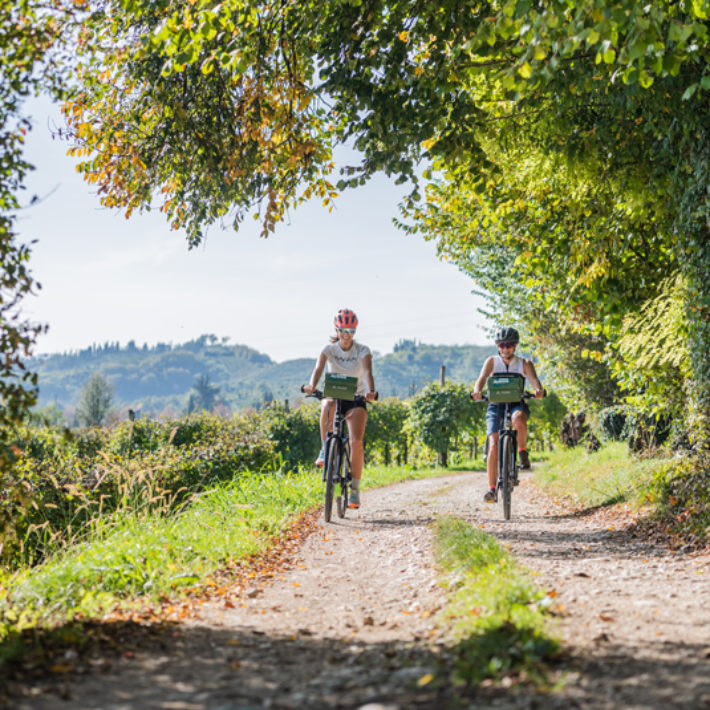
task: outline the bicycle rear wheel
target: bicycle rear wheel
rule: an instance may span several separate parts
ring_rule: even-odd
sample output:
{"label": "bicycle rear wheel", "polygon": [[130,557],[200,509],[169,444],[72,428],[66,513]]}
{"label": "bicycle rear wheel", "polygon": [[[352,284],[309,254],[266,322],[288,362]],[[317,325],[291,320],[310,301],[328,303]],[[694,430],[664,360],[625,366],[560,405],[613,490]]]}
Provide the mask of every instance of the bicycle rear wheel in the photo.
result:
{"label": "bicycle rear wheel", "polygon": [[511,436],[502,436],[499,455],[500,459],[499,463],[500,467],[500,484],[502,497],[504,518],[509,521],[511,514],[512,482],[514,462],[513,442]]}
{"label": "bicycle rear wheel", "polygon": [[325,468],[325,488],[324,511],[324,517],[326,522],[330,522],[331,518],[334,493],[335,485],[339,478],[339,473],[341,464],[340,443],[338,439],[334,438],[329,442],[328,447]]}

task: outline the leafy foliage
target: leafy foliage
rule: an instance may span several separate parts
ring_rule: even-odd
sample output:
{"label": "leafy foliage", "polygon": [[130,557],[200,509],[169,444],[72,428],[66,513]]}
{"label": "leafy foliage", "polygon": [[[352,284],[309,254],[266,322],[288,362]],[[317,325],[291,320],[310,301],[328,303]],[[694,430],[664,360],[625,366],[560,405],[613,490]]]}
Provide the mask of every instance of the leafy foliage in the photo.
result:
{"label": "leafy foliage", "polygon": [[409,415],[409,408],[407,403],[397,398],[392,397],[379,401],[368,409],[367,432],[364,444],[366,459],[372,460],[374,452],[386,467],[393,463],[393,455],[396,456],[397,465],[407,464],[408,454],[408,433],[405,425]]}
{"label": "leafy foliage", "polygon": [[[24,187],[24,180],[31,167],[22,156],[23,145],[30,124],[22,109],[23,99],[42,85],[51,84],[48,72],[52,68],[47,54],[58,36],[58,23],[42,2],[32,0],[0,0],[0,350],[3,356],[0,360],[0,488],[5,498],[21,509],[27,500],[18,486],[12,470],[15,454],[7,445],[8,431],[23,418],[36,401],[36,375],[27,370],[24,363],[42,327],[32,323],[24,317],[21,307],[22,300],[39,288],[28,267],[30,251],[27,245],[18,243],[14,232],[16,211],[20,206],[19,193]],[[12,523],[11,516],[6,506],[0,513],[0,550],[6,539],[12,544]]]}
{"label": "leafy foliage", "polygon": [[475,419],[484,417],[483,408],[473,406],[469,396],[469,389],[462,384],[446,383],[443,387],[437,383],[430,383],[412,400],[411,409],[412,423],[424,443],[439,453],[439,461],[442,466],[447,466],[447,452],[451,448],[452,440],[472,425]]}
{"label": "leafy foliage", "polygon": [[31,507],[17,512],[11,500],[0,501],[0,511],[13,515],[14,546],[7,544],[1,553],[6,562],[36,562],[48,552],[84,538],[96,521],[120,510],[169,512],[178,508],[192,495],[219,481],[230,480],[245,470],[273,472],[278,469],[280,461],[273,444],[265,435],[257,418],[250,415],[225,419],[209,415],[194,415],[178,422],[126,422],[111,430],[96,428],[80,431],[76,436],[49,428],[27,428],[19,431],[13,445],[21,453],[16,470],[20,485],[33,502]]}
{"label": "leafy foliage", "polygon": [[[82,37],[85,52],[78,88],[65,107],[79,155],[91,154],[81,168],[98,187],[106,204],[146,210],[160,190],[172,225],[187,228],[191,244],[201,239],[201,228],[235,208],[235,221],[263,201],[265,233],[299,200],[319,193],[328,203],[335,193],[326,181],[333,144],[349,140],[363,155],[360,166],[344,166],[337,189],[358,185],[379,169],[415,183],[404,212],[427,237],[437,240],[442,257],[453,259],[492,293],[495,314],[524,325],[536,351],[560,367],[558,389],[572,381],[554,354],[559,344],[573,348],[584,385],[568,393],[606,407],[624,395],[645,396],[642,384],[622,382],[635,390],[621,393],[609,369],[623,321],[659,295],[669,273],[683,277],[682,311],[690,341],[699,353],[685,382],[690,404],[689,428],[710,410],[710,310],[707,189],[710,142],[707,136],[708,2],[635,4],[629,0],[583,0],[542,4],[511,0],[485,5],[468,2],[450,7],[431,2],[342,3],[337,0],[276,4],[230,0],[216,8],[206,0],[176,8],[139,0],[129,5],[111,1],[87,16]],[[422,159],[430,162],[425,206],[421,207],[416,165]],[[91,55],[97,41],[103,53]]]}

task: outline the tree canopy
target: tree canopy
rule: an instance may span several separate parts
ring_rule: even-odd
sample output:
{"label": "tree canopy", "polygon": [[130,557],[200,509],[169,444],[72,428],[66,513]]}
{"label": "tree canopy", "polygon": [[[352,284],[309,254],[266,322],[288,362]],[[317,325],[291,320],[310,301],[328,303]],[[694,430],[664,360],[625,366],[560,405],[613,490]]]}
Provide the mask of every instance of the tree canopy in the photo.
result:
{"label": "tree canopy", "polygon": [[[157,199],[174,228],[185,228],[191,245],[200,242],[205,226],[228,217],[235,226],[255,209],[267,235],[292,206],[317,195],[328,206],[339,190],[359,184],[379,170],[415,185],[404,205],[403,226],[437,241],[441,256],[457,263],[491,293],[493,314],[517,323],[569,387],[570,395],[604,404],[623,396],[646,397],[657,360],[637,380],[624,375],[639,348],[631,342],[634,323],[642,327],[639,343],[653,338],[653,318],[646,318],[671,277],[681,317],[664,323],[669,344],[687,339],[691,346],[663,370],[655,404],[681,381],[692,413],[686,424],[709,430],[704,412],[710,411],[710,260],[708,248],[708,55],[708,0],[634,2],[630,0],[515,0],[450,2],[387,0],[296,0],[292,2],[108,0],[89,6],[75,34],[82,51],[77,88],[64,107],[83,174],[97,187],[104,204],[126,210],[149,209]],[[334,146],[349,141],[363,157],[332,178]],[[575,367],[559,354],[561,344],[574,352]],[[576,390],[566,373],[570,370],[583,373]],[[425,164],[423,192],[417,170]]]}

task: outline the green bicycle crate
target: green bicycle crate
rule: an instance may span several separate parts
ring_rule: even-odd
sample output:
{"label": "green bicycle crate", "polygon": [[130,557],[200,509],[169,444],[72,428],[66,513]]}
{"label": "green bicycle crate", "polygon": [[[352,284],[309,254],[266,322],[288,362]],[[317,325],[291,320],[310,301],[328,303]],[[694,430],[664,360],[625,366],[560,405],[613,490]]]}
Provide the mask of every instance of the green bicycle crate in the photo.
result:
{"label": "green bicycle crate", "polygon": [[524,389],[524,379],[518,375],[513,374],[511,375],[494,375],[489,378],[487,382],[488,398],[490,403],[500,403],[521,402]]}
{"label": "green bicycle crate", "polygon": [[359,378],[355,377],[333,373],[326,373],[325,378],[325,382],[323,392],[324,397],[333,398],[344,400],[353,401],[356,393]]}

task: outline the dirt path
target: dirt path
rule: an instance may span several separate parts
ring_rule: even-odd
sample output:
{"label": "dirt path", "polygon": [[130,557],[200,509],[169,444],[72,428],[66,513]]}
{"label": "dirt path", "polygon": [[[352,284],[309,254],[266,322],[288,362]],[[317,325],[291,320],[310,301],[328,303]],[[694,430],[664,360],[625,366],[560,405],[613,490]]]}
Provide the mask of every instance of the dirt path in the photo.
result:
{"label": "dirt path", "polygon": [[237,710],[315,708],[395,709],[457,707],[451,688],[418,687],[415,682],[448,661],[434,627],[434,617],[444,600],[432,563],[429,523],[441,514],[457,514],[501,538],[551,593],[560,618],[560,632],[572,653],[564,662],[567,681],[562,689],[542,696],[485,686],[466,699],[463,707],[540,708],[710,708],[710,555],[683,556],[633,541],[601,514],[568,514],[560,507],[536,502],[534,487],[525,479],[514,498],[514,521],[502,523],[500,507],[482,503],[482,474],[464,474],[401,484],[364,494],[364,508],[331,525],[321,525],[308,539],[291,568],[272,580],[258,580],[231,598],[205,604],[201,616],[185,624],[163,651],[140,651],[130,658],[95,661],[100,670],[75,679],[60,688],[40,684],[18,702],[17,708],[37,710],[48,708],[96,709]]}

